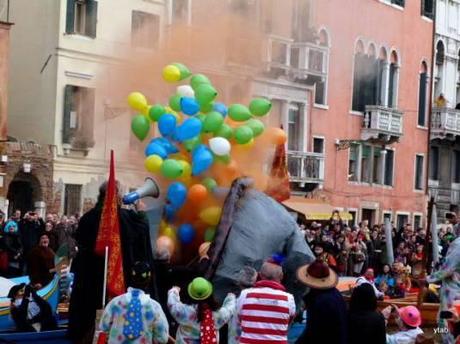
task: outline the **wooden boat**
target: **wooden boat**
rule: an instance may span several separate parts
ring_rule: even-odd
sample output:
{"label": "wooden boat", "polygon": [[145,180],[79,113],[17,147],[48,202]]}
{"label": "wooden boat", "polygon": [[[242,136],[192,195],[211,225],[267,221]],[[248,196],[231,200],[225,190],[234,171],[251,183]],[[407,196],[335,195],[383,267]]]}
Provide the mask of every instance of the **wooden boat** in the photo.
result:
{"label": "wooden boat", "polygon": [[[48,285],[38,291],[37,294],[49,302],[54,313],[56,313],[57,308],[59,300],[59,289],[58,284],[60,276],[56,273],[53,279]],[[7,297],[0,297],[0,332],[2,332],[14,330],[15,325],[10,315],[10,299]],[[14,278],[10,279],[16,284],[24,283],[29,284],[29,276],[23,276],[21,277]]]}
{"label": "wooden boat", "polygon": [[[439,303],[423,303],[419,309],[421,313],[422,319],[422,326],[427,327],[437,327],[437,319],[439,308]],[[383,300],[378,302],[378,309],[382,310],[390,305],[395,305],[399,308],[407,306],[417,306],[417,293],[408,293],[404,298],[390,299]],[[338,290],[342,293],[346,301],[349,302],[351,295],[351,289],[355,286],[356,282],[356,278],[352,277],[340,277],[339,282],[337,286]]]}

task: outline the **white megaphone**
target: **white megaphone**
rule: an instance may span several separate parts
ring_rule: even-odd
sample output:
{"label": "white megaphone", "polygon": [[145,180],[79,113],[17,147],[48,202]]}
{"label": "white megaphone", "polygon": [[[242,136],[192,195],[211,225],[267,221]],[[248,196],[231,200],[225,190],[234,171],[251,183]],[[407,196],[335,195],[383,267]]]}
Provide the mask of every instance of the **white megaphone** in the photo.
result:
{"label": "white megaphone", "polygon": [[123,198],[123,204],[132,204],[142,198],[147,197],[158,198],[160,194],[160,190],[157,184],[153,179],[148,177],[145,180],[144,184],[132,192],[125,194]]}

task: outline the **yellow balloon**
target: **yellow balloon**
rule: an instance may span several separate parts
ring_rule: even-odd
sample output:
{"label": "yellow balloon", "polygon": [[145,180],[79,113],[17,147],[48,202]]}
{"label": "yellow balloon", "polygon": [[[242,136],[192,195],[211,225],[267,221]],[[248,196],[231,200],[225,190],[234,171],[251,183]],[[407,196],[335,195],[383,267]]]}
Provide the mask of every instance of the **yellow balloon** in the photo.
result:
{"label": "yellow balloon", "polygon": [[212,206],[214,207],[209,207],[205,209],[200,212],[199,217],[202,221],[211,226],[215,226],[219,223],[222,211],[222,208],[217,206]]}
{"label": "yellow balloon", "polygon": [[166,236],[172,239],[172,240],[176,240],[176,233],[174,229],[172,227],[168,226],[162,231],[164,232],[160,233],[164,236]]}
{"label": "yellow balloon", "polygon": [[183,171],[181,177],[182,178],[190,178],[192,174],[192,169],[190,163],[184,160],[179,160],[179,164],[180,162],[183,168]]}
{"label": "yellow balloon", "polygon": [[146,105],[142,111],[143,116],[144,115],[151,121],[149,114],[150,108],[153,106],[149,105]]}
{"label": "yellow balloon", "polygon": [[180,80],[181,76],[181,74],[179,68],[173,65],[168,65],[162,70],[163,79],[168,82],[176,82]]}
{"label": "yellow balloon", "polygon": [[161,220],[160,225],[160,232],[164,232],[162,231],[168,226],[167,222],[166,222],[163,220]]}
{"label": "yellow balloon", "polygon": [[142,93],[138,92],[133,92],[129,94],[128,99],[128,104],[134,109],[141,112],[144,112],[146,107],[148,106],[147,100],[145,96]]}
{"label": "yellow balloon", "polygon": [[156,155],[151,155],[147,157],[144,162],[145,167],[147,170],[148,171],[152,173],[158,173],[160,170],[163,163],[163,159],[160,156]]}

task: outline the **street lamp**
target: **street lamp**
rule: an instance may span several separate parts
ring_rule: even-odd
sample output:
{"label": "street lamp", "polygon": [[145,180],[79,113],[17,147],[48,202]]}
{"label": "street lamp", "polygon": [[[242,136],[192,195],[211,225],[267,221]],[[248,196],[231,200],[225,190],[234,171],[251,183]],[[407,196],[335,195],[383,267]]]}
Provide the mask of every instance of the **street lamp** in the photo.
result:
{"label": "street lamp", "polygon": [[23,171],[26,173],[30,173],[31,171],[31,167],[32,167],[31,163],[27,161],[28,162],[24,162],[23,165]]}

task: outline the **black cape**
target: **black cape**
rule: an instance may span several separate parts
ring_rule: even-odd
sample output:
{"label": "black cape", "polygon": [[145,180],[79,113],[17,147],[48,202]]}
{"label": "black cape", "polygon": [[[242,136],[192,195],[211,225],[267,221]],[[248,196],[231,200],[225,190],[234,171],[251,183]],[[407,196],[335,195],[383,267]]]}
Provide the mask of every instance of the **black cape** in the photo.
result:
{"label": "black cape", "polygon": [[[96,206],[81,217],[76,234],[78,253],[72,265],[72,270],[75,275],[69,310],[69,337],[77,340],[82,338],[94,329],[96,310],[102,308],[102,302],[104,263],[104,257],[95,255],[94,251],[102,210],[102,206]],[[119,213],[124,276],[127,287],[131,285],[131,268],[136,261],[146,261],[153,267],[153,254],[150,242],[149,226],[146,217],[131,210],[120,209]]]}

